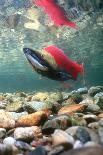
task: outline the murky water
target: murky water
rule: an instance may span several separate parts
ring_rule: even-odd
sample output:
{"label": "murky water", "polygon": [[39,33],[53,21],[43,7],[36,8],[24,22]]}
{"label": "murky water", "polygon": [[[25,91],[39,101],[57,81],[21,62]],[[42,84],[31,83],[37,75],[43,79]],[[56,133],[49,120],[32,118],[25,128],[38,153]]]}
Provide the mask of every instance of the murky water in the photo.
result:
{"label": "murky water", "polygon": [[[23,47],[30,47],[36,49],[52,44],[52,43],[63,49],[68,56],[77,62],[84,63],[85,67],[85,77],[86,86],[97,85],[103,85],[103,21],[102,19],[103,15],[101,10],[101,15],[97,18],[93,16],[85,27],[78,30],[77,31],[72,29],[63,27],[64,28],[57,28],[54,26],[48,26],[48,17],[45,17],[46,21],[43,20],[44,13],[40,18],[41,24],[39,30],[34,30],[36,29],[30,28],[30,29],[25,27],[25,23],[33,22],[32,17],[28,17],[28,11],[33,7],[31,2],[27,1],[16,1],[12,0],[6,1],[0,1],[0,59],[0,92],[26,91],[45,90],[56,90],[60,88],[59,82],[52,81],[46,78],[41,78],[38,74],[33,71],[31,67],[28,63],[23,53]],[[78,81],[74,82],[72,81],[68,81],[74,88],[83,86],[82,78],[79,76]],[[83,18],[83,24],[89,20]],[[41,9],[39,9],[39,13],[43,13]],[[98,15],[98,12],[95,14],[93,15]],[[79,26],[78,20],[77,23]]]}

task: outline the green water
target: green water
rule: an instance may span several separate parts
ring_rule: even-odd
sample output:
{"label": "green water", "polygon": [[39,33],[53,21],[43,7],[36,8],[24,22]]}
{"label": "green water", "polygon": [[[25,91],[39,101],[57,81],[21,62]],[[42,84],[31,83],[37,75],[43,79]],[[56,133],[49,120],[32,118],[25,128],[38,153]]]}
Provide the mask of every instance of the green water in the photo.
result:
{"label": "green water", "polygon": [[[57,90],[61,88],[60,83],[50,80],[46,78],[41,78],[38,74],[33,71],[31,67],[28,63],[23,53],[23,47],[28,47],[36,49],[41,48],[44,46],[47,46],[51,44],[54,44],[63,49],[68,56],[77,62],[84,63],[85,69],[85,76],[84,78],[85,82],[85,86],[89,87],[93,85],[103,85],[103,21],[102,19],[103,15],[101,10],[100,16],[97,18],[93,16],[89,21],[83,19],[83,22],[87,24],[84,28],[80,28],[79,30],[74,30],[70,28],[62,27],[64,28],[55,28],[55,26],[49,27],[41,24],[40,32],[32,29],[25,28],[24,23],[32,21],[27,16],[27,11],[32,7],[32,3],[28,3],[28,1],[19,1],[20,3],[14,3],[14,0],[9,0],[8,3],[3,1],[0,2],[0,60],[0,92],[26,91],[38,91],[36,90],[43,91],[51,91]],[[83,87],[83,81],[82,77],[78,77],[78,79],[76,82],[68,81],[72,86],[73,89],[79,87]],[[16,19],[12,21],[11,19],[13,18],[16,13]],[[41,8],[39,10],[42,15]],[[43,14],[41,21],[43,20]],[[79,25],[78,19],[77,24]],[[58,36],[59,33],[59,38]]]}

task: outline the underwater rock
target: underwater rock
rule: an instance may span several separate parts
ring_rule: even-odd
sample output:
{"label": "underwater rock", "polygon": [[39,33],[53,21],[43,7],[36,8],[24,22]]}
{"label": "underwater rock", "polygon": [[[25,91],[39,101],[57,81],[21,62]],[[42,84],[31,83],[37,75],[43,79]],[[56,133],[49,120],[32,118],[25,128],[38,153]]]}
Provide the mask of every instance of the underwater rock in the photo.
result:
{"label": "underwater rock", "polygon": [[89,141],[91,141],[91,139],[88,131],[83,127],[78,127],[78,128],[75,135],[73,136],[78,140],[80,140],[83,144]]}
{"label": "underwater rock", "polygon": [[15,112],[21,112],[23,109],[23,102],[21,101],[17,101],[19,102],[14,102],[8,103],[8,105],[6,107],[6,111]]}
{"label": "underwater rock", "polygon": [[36,101],[33,101],[25,103],[24,108],[25,109],[29,112],[27,113],[32,113],[38,111],[40,111],[46,109],[51,109],[52,107],[52,105],[46,103],[42,101],[43,102]]}
{"label": "underwater rock", "polygon": [[31,151],[32,149],[32,148],[29,144],[22,141],[19,141],[19,140],[15,142],[15,146],[19,149],[25,151]]}
{"label": "underwater rock", "polygon": [[54,147],[60,145],[67,146],[69,150],[70,149],[73,148],[74,140],[74,138],[70,135],[68,135],[65,131],[58,129],[56,129],[52,135],[52,144]]}
{"label": "underwater rock", "polygon": [[15,120],[13,120],[13,119],[10,114],[11,113],[6,112],[2,110],[0,110],[0,128],[11,129],[9,128],[14,128],[15,126]]}
{"label": "underwater rock", "polygon": [[96,104],[100,107],[101,110],[103,110],[103,95],[101,95],[101,96],[96,98],[95,103]]}
{"label": "underwater rock", "polygon": [[0,144],[0,155],[12,155],[13,153],[12,147],[8,145],[2,144]]}
{"label": "underwater rock", "polygon": [[85,147],[76,149],[72,150],[74,149],[70,150],[69,150],[59,154],[60,155],[91,155],[89,154],[93,155],[91,154],[96,155],[102,155],[103,153],[103,148],[100,146],[101,147],[97,146],[98,147],[94,146],[95,147],[92,146],[90,147]]}
{"label": "underwater rock", "polygon": [[46,100],[49,96],[49,93],[47,92],[39,92],[35,94],[34,94],[31,99],[31,101],[41,101],[41,102]]}
{"label": "underwater rock", "polygon": [[79,140],[76,140],[73,147],[75,149],[83,147],[83,143]]}
{"label": "underwater rock", "polygon": [[61,92],[55,92],[57,93],[52,93],[48,96],[50,97],[46,99],[46,101],[49,100],[52,102],[58,102],[63,100],[63,96]]}
{"label": "underwater rock", "polygon": [[6,137],[3,141],[4,144],[12,146],[12,144],[13,146],[16,141],[16,140],[12,137]]}
{"label": "underwater rock", "polygon": [[101,144],[103,144],[103,119],[102,119],[97,123],[99,123],[98,126],[99,124],[98,131],[98,132]]}
{"label": "underwater rock", "polygon": [[7,101],[3,100],[4,101],[0,101],[0,109],[5,109],[5,108],[8,103]]}
{"label": "underwater rock", "polygon": [[0,139],[5,137],[6,135],[6,129],[2,128],[0,128]]}
{"label": "underwater rock", "polygon": [[[82,143],[82,141],[83,139],[83,142],[87,142],[89,140],[99,143],[99,138],[97,134],[98,133],[96,133],[92,130],[86,127],[78,126],[72,126],[74,127],[69,127],[69,128],[65,130],[68,134],[74,137],[74,139],[80,140]],[[76,138],[77,130],[79,130],[80,131],[77,137],[78,137],[78,138]],[[79,139],[79,136],[80,134],[81,139]],[[88,135],[87,137],[85,136]],[[83,134],[85,135],[82,135]]]}
{"label": "underwater rock", "polygon": [[57,129],[61,129],[64,130],[73,125],[73,124],[77,124],[75,123],[77,122],[70,117],[66,115],[60,115],[62,116],[58,116],[52,119],[47,121],[48,122],[45,122],[42,128],[42,133],[46,134],[50,134],[54,132],[56,128]]}
{"label": "underwater rock", "polygon": [[83,118],[86,120],[87,124],[98,121],[98,117],[96,115],[90,114],[86,114],[88,115],[84,115]]}
{"label": "underwater rock", "polygon": [[88,90],[88,94],[91,96],[94,96],[98,93],[103,91],[103,87],[101,86],[95,86],[97,87],[92,87]]}
{"label": "underwater rock", "polygon": [[3,95],[0,95],[0,101],[3,101],[5,98]]}
{"label": "underwater rock", "polygon": [[89,92],[88,91],[87,87],[83,87],[85,88],[81,88],[77,89],[77,92],[81,94],[85,94]]}
{"label": "underwater rock", "polygon": [[47,117],[46,113],[42,111],[39,111],[37,112],[23,116],[18,119],[16,123],[16,126],[34,126],[39,125],[44,122],[47,118]]}
{"label": "underwater rock", "polygon": [[82,95],[80,93],[73,91],[75,92],[71,92],[71,94],[69,98],[70,100],[70,98],[76,103],[80,103],[83,99]]}
{"label": "underwater rock", "polygon": [[62,107],[58,112],[58,115],[64,114],[68,114],[68,115],[72,114],[76,112],[83,112],[86,108],[87,106],[83,104],[74,104],[76,105],[71,105]]}
{"label": "underwater rock", "polygon": [[19,127],[15,129],[14,134],[14,138],[18,140],[29,141],[33,140],[34,138],[42,135],[41,130],[40,128],[36,126],[31,126],[33,127],[26,127],[22,128],[24,127]]}
{"label": "underwater rock", "polygon": [[47,152],[44,147],[40,146],[38,147],[34,150],[27,155],[47,155]]}
{"label": "underwater rock", "polygon": [[8,112],[12,117],[15,121],[19,119],[19,118],[28,114],[25,110],[24,112],[19,112],[21,113],[15,112]]}
{"label": "underwater rock", "polygon": [[96,104],[89,104],[87,108],[86,109],[87,112],[93,112],[91,113],[98,112],[100,111],[100,107]]}
{"label": "underwater rock", "polygon": [[88,126],[88,128],[93,129],[93,130],[98,129],[99,125],[98,126],[98,122],[92,122],[94,123],[89,123]]}

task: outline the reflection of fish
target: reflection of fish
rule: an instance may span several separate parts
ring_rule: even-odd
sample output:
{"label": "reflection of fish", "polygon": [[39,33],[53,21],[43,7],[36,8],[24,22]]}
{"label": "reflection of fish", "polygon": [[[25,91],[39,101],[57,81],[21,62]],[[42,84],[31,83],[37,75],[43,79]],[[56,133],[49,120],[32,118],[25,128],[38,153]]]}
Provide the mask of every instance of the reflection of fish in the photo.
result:
{"label": "reflection of fish", "polygon": [[54,46],[50,46],[46,48],[42,51],[44,52],[48,55],[50,55],[53,60],[54,64],[53,64],[47,59],[46,58],[44,54],[44,56],[37,51],[31,50],[33,49],[25,48],[23,49],[24,53],[25,53],[26,57],[36,72],[42,75],[52,79],[55,80],[61,81],[65,81],[71,79],[76,80],[78,73],[82,73],[83,69],[83,66],[78,64],[75,62],[71,60],[58,48]]}
{"label": "reflection of fish", "polygon": [[73,28],[77,28],[76,24],[73,22],[69,21],[67,17],[66,16],[65,11],[58,5],[57,4],[55,1],[56,0],[33,0],[33,3],[37,5],[38,6],[43,7],[44,11],[49,15],[54,22],[55,25],[58,26],[64,26],[62,25],[68,26]]}

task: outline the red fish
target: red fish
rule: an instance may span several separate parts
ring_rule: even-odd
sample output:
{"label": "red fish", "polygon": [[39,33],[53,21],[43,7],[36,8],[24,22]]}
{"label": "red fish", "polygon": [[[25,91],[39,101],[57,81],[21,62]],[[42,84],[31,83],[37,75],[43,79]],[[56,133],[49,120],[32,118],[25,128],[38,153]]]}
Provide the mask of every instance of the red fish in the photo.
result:
{"label": "red fish", "polygon": [[33,3],[38,6],[43,8],[45,12],[49,15],[54,22],[55,25],[58,26],[64,26],[62,25],[68,26],[73,28],[77,28],[76,24],[73,22],[69,21],[67,17],[66,16],[65,12],[60,6],[56,4],[55,0],[33,0]]}
{"label": "red fish", "polygon": [[69,73],[72,77],[75,81],[76,80],[79,73],[82,75],[83,75],[84,71],[84,69],[83,64],[79,64],[72,60],[67,56],[66,56],[62,50],[57,47],[53,45],[45,48],[43,49],[50,54],[51,54],[52,58],[53,57],[57,64],[61,69],[65,69],[65,71]]}

